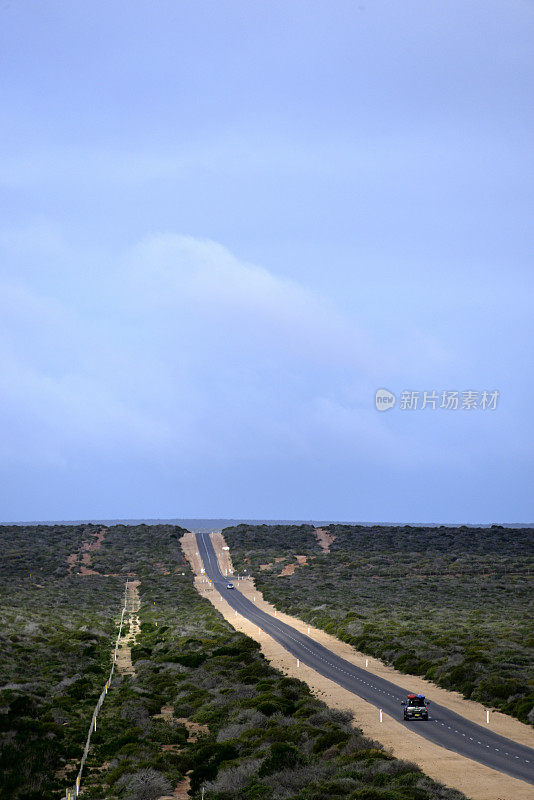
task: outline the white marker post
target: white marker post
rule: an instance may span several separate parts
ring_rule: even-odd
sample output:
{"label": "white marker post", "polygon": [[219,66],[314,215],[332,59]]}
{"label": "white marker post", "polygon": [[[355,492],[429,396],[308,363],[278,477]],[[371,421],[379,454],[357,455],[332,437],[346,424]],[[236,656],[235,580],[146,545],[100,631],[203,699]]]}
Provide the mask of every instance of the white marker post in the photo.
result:
{"label": "white marker post", "polygon": [[489,724],[490,720],[489,714],[490,715],[489,709],[487,709],[486,712],[486,723]]}
{"label": "white marker post", "polygon": [[275,609],[274,614],[275,618],[277,615],[277,609]]}
{"label": "white marker post", "polygon": [[261,630],[259,626],[258,629],[258,634],[261,634]]}
{"label": "white marker post", "polygon": [[300,662],[298,658],[297,659],[297,668],[301,667],[300,666]]}
{"label": "white marker post", "polygon": [[379,712],[380,716],[380,723],[384,722],[383,721],[383,713],[381,708]]}
{"label": "white marker post", "polygon": [[307,630],[308,636],[310,633],[310,628],[308,625]]}
{"label": "white marker post", "polygon": [[368,659],[366,659],[365,663],[365,667],[368,668]]}

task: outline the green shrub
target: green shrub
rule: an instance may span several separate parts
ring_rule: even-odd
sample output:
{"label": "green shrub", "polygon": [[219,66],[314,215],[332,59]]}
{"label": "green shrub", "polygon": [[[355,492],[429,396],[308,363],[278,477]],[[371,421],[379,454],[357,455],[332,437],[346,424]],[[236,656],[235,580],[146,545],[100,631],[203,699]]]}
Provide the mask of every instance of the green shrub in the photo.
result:
{"label": "green shrub", "polygon": [[320,753],[335,745],[343,744],[347,742],[350,736],[350,734],[344,731],[338,730],[331,730],[318,736],[314,743],[313,750],[314,753]]}
{"label": "green shrub", "polygon": [[293,744],[286,742],[276,742],[271,745],[269,755],[264,761],[259,770],[258,775],[262,777],[281,770],[295,767],[297,764],[301,763],[302,758],[298,750]]}

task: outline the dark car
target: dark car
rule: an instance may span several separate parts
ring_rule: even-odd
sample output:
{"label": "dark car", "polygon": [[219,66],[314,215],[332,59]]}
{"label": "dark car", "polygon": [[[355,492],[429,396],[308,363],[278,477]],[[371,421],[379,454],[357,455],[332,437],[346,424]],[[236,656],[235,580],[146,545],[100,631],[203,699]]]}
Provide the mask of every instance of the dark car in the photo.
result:
{"label": "dark car", "polygon": [[404,720],[421,719],[428,720],[428,702],[423,694],[409,694],[406,701],[402,702],[404,713]]}

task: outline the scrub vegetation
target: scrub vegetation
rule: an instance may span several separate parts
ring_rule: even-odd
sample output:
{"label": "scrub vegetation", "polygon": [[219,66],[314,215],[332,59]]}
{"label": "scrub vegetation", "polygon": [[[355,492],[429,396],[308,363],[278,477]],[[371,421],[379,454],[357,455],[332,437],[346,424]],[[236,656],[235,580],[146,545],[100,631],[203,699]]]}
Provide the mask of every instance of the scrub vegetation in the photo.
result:
{"label": "scrub vegetation", "polygon": [[235,631],[209,602],[198,595],[179,547],[180,527],[135,525],[106,528],[101,546],[91,554],[90,574],[68,574],[68,555],[85,549],[101,528],[82,526],[0,528],[2,644],[0,660],[0,743],[3,777],[0,793],[1,800],[59,800],[76,773],[94,704],[108,675],[127,573],[134,573],[139,580],[141,630],[131,649],[135,675],[116,674],[100,714],[83,781],[83,796],[89,800],[154,800],[178,787],[198,799],[204,787],[206,800],[268,799],[317,800],[330,796],[367,800],[461,800],[462,794],[437,785],[414,765],[393,758],[351,724],[351,713],[332,710],[312,695],[304,683],[283,675],[268,664],[254,641]]}
{"label": "scrub vegetation", "polygon": [[124,583],[122,579],[97,576],[83,579],[69,572],[67,557],[80,548],[82,540],[94,532],[91,526],[63,527],[0,527],[0,774],[0,798],[52,798],[54,789],[64,788],[66,779],[54,776],[69,760],[81,756],[93,707],[107,677],[110,661],[110,643],[115,632],[115,619],[120,608]]}
{"label": "scrub vegetation", "polygon": [[[534,723],[534,682],[531,668],[534,654],[534,596],[532,589],[534,529],[490,528],[328,526],[324,529],[335,538],[327,555],[320,550],[312,526],[262,526],[239,525],[222,531],[231,548],[235,569],[252,573],[266,600],[289,614],[295,615],[353,645],[357,650],[375,656],[403,671],[419,675],[527,722]],[[291,575],[280,576],[287,564],[295,563],[295,553],[308,555],[307,564],[297,568]]]}

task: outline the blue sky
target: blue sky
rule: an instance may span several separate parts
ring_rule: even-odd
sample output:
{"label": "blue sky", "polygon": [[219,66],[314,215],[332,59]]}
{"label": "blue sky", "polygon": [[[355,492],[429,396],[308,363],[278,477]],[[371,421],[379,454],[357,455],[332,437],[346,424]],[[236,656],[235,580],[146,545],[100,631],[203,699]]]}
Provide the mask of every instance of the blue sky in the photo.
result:
{"label": "blue sky", "polygon": [[[367,521],[522,522],[533,521],[533,233],[532,218],[534,10],[532,2],[399,2],[179,0],[92,3],[17,0],[0,8],[0,109],[2,152],[0,163],[0,416],[0,499],[2,520],[163,517],[307,518]],[[413,391],[499,390],[497,410],[375,410],[373,393],[378,388]]]}

